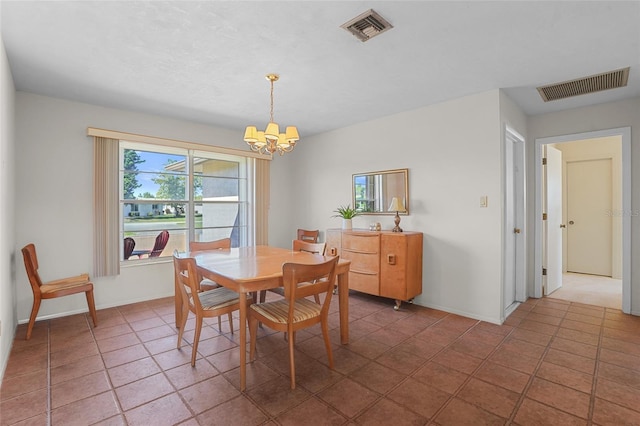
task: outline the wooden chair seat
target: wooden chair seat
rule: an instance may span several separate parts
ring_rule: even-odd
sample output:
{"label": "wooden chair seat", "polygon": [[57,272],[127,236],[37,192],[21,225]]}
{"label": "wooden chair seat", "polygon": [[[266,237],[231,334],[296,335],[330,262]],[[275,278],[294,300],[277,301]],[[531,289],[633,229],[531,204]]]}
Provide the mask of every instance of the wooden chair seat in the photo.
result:
{"label": "wooden chair seat", "polygon": [[[267,303],[257,304],[253,308],[256,313],[275,323],[286,324],[289,320],[289,302],[283,299]],[[321,306],[313,301],[306,299],[300,299],[296,301],[293,309],[292,322],[297,324],[309,319],[319,316],[321,312]]]}
{"label": "wooden chair seat", "polygon": [[[234,304],[237,304],[239,300],[238,293],[235,292],[224,287],[217,287],[217,288],[203,292],[196,293],[196,297],[198,297],[203,310],[212,310],[221,309]],[[193,305],[193,295],[191,295],[189,302]]]}
{"label": "wooden chair seat", "polygon": [[93,289],[93,284],[90,282],[88,274],[84,274],[79,276],[56,280],[45,283],[39,288],[43,298],[48,298],[44,295],[55,293],[61,293],[56,296],[63,296],[62,292],[66,290],[72,290],[67,294],[75,294],[75,293],[88,291]]}

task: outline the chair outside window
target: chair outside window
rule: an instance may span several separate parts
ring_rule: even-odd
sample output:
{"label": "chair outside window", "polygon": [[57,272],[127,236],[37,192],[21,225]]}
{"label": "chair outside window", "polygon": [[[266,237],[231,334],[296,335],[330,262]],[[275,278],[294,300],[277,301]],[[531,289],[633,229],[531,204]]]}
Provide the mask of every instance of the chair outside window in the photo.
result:
{"label": "chair outside window", "polygon": [[[288,341],[291,385],[291,389],[295,389],[295,365],[294,352],[295,332],[301,329],[308,328],[320,322],[330,368],[333,369],[333,359],[328,326],[328,315],[336,274],[336,265],[338,261],[338,256],[319,264],[311,264],[285,263],[283,267],[283,278],[285,293],[285,298],[277,301],[249,305],[248,314],[250,337],[250,358],[252,362],[255,358],[258,322],[275,330],[285,332],[290,336]],[[305,297],[326,293],[324,302],[319,304]]]}
{"label": "chair outside window", "polygon": [[135,247],[135,241],[134,239],[130,237],[126,237],[125,239],[124,237],[124,260],[128,260],[129,258],[132,254]]}
{"label": "chair outside window", "polygon": [[166,230],[164,230],[158,234],[155,241],[154,246],[149,255],[150,258],[155,257],[159,257],[166,246],[168,242],[169,238],[169,232]]}
{"label": "chair outside window", "polygon": [[313,243],[317,243],[318,241],[319,234],[319,230],[312,230],[298,229],[297,232],[297,239],[300,240]]}
{"label": "chair outside window", "polygon": [[[192,349],[191,365],[195,366],[198,345],[204,318],[215,317],[238,310],[240,306],[239,297],[237,293],[224,287],[220,287],[203,292],[199,292],[198,274],[195,259],[191,258],[178,258],[175,253],[173,258],[175,278],[179,289],[182,309],[182,321],[178,333],[177,348],[181,349],[182,338],[188,315],[190,310],[195,315],[196,319],[195,331]],[[247,296],[247,304],[251,305],[252,299]]]}
{"label": "chair outside window", "polygon": [[27,331],[26,340],[30,339],[33,328],[42,299],[49,299],[67,296],[72,294],[85,293],[89,311],[93,321],[94,327],[98,325],[93,292],[93,286],[88,274],[82,274],[77,276],[60,279],[43,283],[39,275],[38,268],[38,263],[35,246],[34,244],[27,244],[22,250],[27,275],[33,292],[34,300]]}

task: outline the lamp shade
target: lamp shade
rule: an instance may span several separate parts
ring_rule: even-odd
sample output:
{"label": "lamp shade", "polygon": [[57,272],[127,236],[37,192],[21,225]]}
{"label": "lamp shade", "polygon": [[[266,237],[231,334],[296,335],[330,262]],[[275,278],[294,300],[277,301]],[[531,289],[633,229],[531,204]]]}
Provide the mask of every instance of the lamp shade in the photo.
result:
{"label": "lamp shade", "polygon": [[246,142],[256,142],[257,140],[257,128],[254,126],[247,126],[245,131],[244,140]]}
{"label": "lamp shade", "polygon": [[290,144],[285,135],[286,134],[280,134],[278,138],[277,145],[277,146],[282,148],[284,149],[289,148]]}
{"label": "lamp shade", "polygon": [[405,210],[404,203],[399,198],[395,197],[393,197],[390,205],[388,210],[390,211],[394,211],[398,212],[400,211],[404,212]]}
{"label": "lamp shade", "polygon": [[296,127],[294,126],[288,126],[285,133],[287,141],[290,142],[295,142],[299,140],[299,135]]}
{"label": "lamp shade", "polygon": [[264,134],[265,133],[261,131],[257,131],[256,137],[256,141],[253,143],[257,148],[261,148],[265,146],[266,146],[267,143]]}
{"label": "lamp shade", "polygon": [[267,127],[264,133],[266,138],[269,139],[277,140],[279,137],[279,127],[277,123],[271,122],[269,123],[268,123]]}

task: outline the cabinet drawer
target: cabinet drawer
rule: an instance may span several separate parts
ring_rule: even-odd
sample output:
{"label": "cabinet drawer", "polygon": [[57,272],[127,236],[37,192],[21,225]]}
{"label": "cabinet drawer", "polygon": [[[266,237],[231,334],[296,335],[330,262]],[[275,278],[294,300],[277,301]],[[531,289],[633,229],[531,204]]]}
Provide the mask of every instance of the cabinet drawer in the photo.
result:
{"label": "cabinet drawer", "polygon": [[369,253],[379,253],[380,247],[380,239],[379,234],[353,234],[345,233],[342,237],[342,248],[347,250]]}
{"label": "cabinet drawer", "polygon": [[351,261],[350,270],[353,271],[368,274],[378,274],[380,269],[380,259],[378,254],[365,253],[350,251],[352,250],[343,249],[342,254],[342,258]]}
{"label": "cabinet drawer", "polygon": [[379,274],[368,274],[351,271],[349,273],[349,289],[358,291],[374,295],[379,295]]}

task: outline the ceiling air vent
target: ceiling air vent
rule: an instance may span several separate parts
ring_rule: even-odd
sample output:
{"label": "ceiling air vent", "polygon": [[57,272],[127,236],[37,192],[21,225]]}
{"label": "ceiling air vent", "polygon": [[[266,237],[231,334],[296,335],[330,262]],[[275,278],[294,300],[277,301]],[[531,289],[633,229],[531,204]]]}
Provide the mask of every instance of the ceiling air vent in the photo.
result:
{"label": "ceiling air vent", "polygon": [[394,27],[393,26],[372,9],[371,9],[342,25],[340,27],[345,29],[357,37],[360,41],[364,42]]}
{"label": "ceiling air vent", "polygon": [[626,68],[560,83],[536,88],[545,102],[591,93],[627,86],[628,77],[630,68]]}

